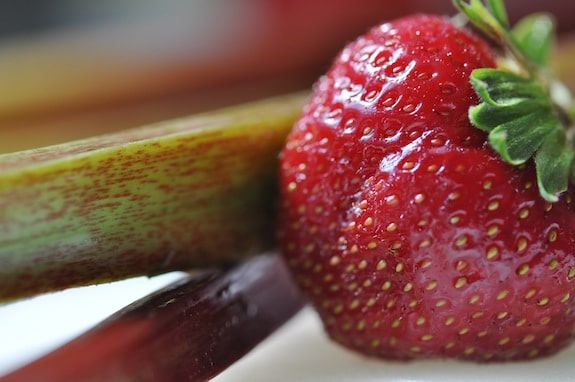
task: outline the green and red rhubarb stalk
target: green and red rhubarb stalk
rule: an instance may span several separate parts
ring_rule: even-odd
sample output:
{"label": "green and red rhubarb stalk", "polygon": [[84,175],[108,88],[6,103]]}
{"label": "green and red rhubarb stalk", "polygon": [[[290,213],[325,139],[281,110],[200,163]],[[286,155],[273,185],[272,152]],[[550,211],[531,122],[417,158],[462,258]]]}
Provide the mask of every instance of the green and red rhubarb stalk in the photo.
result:
{"label": "green and red rhubarb stalk", "polygon": [[266,250],[274,245],[272,221],[274,206],[277,154],[307,95],[296,94],[95,138],[0,156],[0,300],[9,300],[75,286],[197,267],[223,265]]}

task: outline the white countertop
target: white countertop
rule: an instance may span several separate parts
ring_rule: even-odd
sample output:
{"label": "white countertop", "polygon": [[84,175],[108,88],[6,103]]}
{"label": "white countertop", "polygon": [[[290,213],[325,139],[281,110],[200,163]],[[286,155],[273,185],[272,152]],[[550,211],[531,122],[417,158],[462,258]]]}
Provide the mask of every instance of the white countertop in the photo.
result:
{"label": "white countertop", "polygon": [[[214,382],[318,382],[322,381],[337,382],[465,382],[495,381],[500,382],[552,382],[575,381],[575,345],[556,355],[542,360],[516,363],[480,365],[462,361],[419,361],[407,363],[379,361],[362,357],[330,342],[324,334],[318,318],[311,308],[306,308],[249,354],[215,378]],[[73,289],[3,306],[0,306],[0,376],[58,346],[89,328],[120,308],[178,278],[180,274],[175,273],[152,278],[138,278],[110,284]]]}

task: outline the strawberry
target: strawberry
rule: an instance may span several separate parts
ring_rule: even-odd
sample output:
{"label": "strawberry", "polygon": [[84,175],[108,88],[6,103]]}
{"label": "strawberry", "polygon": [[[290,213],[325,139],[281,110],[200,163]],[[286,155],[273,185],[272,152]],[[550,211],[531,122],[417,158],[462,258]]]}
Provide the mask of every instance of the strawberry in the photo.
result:
{"label": "strawberry", "polygon": [[[483,361],[521,360],[552,354],[572,342],[575,324],[575,224],[574,189],[567,183],[574,156],[564,128],[571,116],[560,107],[566,104],[565,92],[549,91],[543,67],[549,55],[552,29],[546,16],[530,17],[510,30],[502,2],[456,1],[456,6],[486,37],[503,49],[493,48],[484,38],[444,17],[432,15],[414,15],[376,26],[343,49],[328,72],[315,85],[314,92],[293,129],[280,156],[280,200],[279,238],[283,253],[296,281],[318,312],[329,336],[340,344],[370,356],[405,360],[417,358],[449,357]],[[534,23],[550,33],[539,37],[530,31]]]}

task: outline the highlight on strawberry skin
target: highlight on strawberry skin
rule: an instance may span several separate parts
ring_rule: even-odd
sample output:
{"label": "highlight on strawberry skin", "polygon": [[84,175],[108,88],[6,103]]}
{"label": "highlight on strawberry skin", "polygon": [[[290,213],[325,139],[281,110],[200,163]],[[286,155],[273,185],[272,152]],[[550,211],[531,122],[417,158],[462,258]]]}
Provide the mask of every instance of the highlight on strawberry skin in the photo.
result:
{"label": "highlight on strawberry skin", "polygon": [[278,238],[295,279],[317,310],[328,335],[340,344],[367,355],[401,360],[446,357],[482,361],[527,360],[552,354],[572,343],[575,324],[575,215],[573,178],[573,102],[570,95],[551,75],[547,67],[553,43],[553,25],[548,15],[531,15],[511,27],[502,1],[453,1],[461,15],[453,19],[432,15],[412,15],[376,26],[344,48],[326,74],[316,83],[312,96],[288,138],[280,157],[280,213]]}

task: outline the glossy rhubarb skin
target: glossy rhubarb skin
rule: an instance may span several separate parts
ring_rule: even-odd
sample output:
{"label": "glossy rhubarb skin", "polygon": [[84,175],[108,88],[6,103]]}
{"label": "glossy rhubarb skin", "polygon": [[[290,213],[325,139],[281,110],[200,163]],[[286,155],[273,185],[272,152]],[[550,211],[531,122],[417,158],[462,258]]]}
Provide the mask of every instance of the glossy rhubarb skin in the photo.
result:
{"label": "glossy rhubarb skin", "polygon": [[181,280],[124,308],[91,330],[49,354],[0,379],[1,382],[29,381],[57,382],[98,381],[160,381],[169,382],[209,380],[245,354],[298,311],[304,304],[283,263],[277,255],[270,254],[256,257],[225,272],[207,270]]}
{"label": "glossy rhubarb skin", "polygon": [[277,154],[307,95],[295,94],[118,133],[65,144],[0,156],[0,299],[5,301],[69,287],[189,268],[226,264],[270,248],[274,245],[272,228]]}

